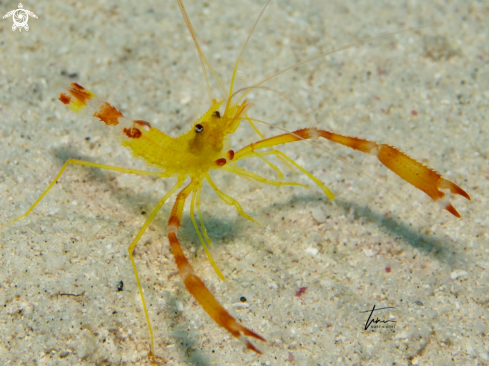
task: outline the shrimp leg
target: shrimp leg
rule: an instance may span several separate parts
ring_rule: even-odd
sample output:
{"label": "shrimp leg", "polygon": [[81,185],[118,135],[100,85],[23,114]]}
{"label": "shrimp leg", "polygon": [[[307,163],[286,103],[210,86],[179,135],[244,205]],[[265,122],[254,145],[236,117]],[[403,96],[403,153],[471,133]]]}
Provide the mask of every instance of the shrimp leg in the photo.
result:
{"label": "shrimp leg", "polygon": [[151,172],[113,166],[95,163],[92,162],[74,159],[68,159],[65,163],[59,172],[50,184],[46,189],[41,195],[31,206],[25,213],[3,225],[0,225],[0,230],[11,224],[24,218],[30,214],[30,213],[38,204],[53,187],[59,179],[69,164],[70,165],[78,165],[92,167],[101,169],[114,171],[131,174],[152,176],[159,177],[163,178],[169,176],[161,172]]}
{"label": "shrimp leg", "polygon": [[150,335],[151,348],[150,357],[155,358],[154,337],[149,315],[143,293],[141,283],[133,256],[133,252],[137,244],[142,236],[161,208],[168,199],[182,186],[185,179],[184,177],[180,176],[177,183],[172,187],[158,203],[152,211],[149,216],[128,248],[128,252],[133,269],[136,279],[142,303]]}
{"label": "shrimp leg", "polygon": [[[207,240],[210,246],[212,243],[205,230],[205,228],[199,208],[199,215],[201,227],[200,230],[195,219],[195,203],[196,195],[200,194],[201,186],[200,184],[196,190],[192,191],[192,195],[190,209],[190,216],[196,232],[203,246],[205,252],[212,266],[217,274],[221,280],[225,281],[225,278],[215,262],[207,246],[206,242]],[[203,234],[206,238],[204,240]]]}
{"label": "shrimp leg", "polygon": [[[335,196],[328,187],[302,167],[282,152],[274,149],[269,151],[261,152],[260,155],[262,157],[266,155],[275,155],[279,158],[284,162],[288,162],[294,166],[318,185],[323,191],[328,198],[332,201],[335,199]],[[253,153],[252,155],[248,155],[241,158],[242,159],[250,157],[250,158],[254,156]],[[290,169],[292,170],[292,166]]]}
{"label": "shrimp leg", "polygon": [[[256,150],[297,141],[321,137],[326,139],[377,157],[382,164],[406,181],[424,192],[435,201],[442,199],[446,194],[438,189],[448,189],[454,194],[461,195],[470,201],[470,196],[461,188],[454,183],[444,179],[440,174],[418,162],[396,148],[385,144],[380,144],[368,140],[345,136],[327,131],[314,128],[305,128],[289,133],[280,135],[256,142],[249,145],[236,152],[234,156],[234,161],[240,160],[254,153]],[[459,219],[461,216],[449,201],[442,200],[441,202],[444,208]]]}
{"label": "shrimp leg", "polygon": [[267,341],[256,333],[237,322],[224,308],[207,288],[204,283],[195,273],[182,250],[180,243],[177,238],[177,233],[180,226],[185,201],[191,192],[199,188],[200,182],[192,180],[177,196],[169,219],[167,232],[169,240],[180,275],[187,289],[214,321],[227,330],[235,337],[245,343],[248,348],[258,353],[262,353],[245,337],[248,336],[253,337],[262,341]]}
{"label": "shrimp leg", "polygon": [[241,206],[238,201],[237,201],[220,190],[218,188],[215,184],[211,179],[209,173],[208,175],[207,173],[206,178],[209,184],[223,201],[225,201],[227,204],[235,206],[236,209],[240,215],[249,220],[259,225],[259,223],[250,216],[244,212]]}

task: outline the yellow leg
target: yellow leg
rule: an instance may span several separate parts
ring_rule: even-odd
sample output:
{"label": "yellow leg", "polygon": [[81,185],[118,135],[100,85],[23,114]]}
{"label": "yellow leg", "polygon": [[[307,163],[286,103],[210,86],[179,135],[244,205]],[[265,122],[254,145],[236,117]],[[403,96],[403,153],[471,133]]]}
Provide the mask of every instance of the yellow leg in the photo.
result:
{"label": "yellow leg", "polygon": [[[196,190],[192,191],[192,196],[190,208],[190,216],[193,223],[194,227],[203,246],[207,256],[210,262],[216,273],[221,279],[221,280],[225,281],[225,278],[218,267],[213,258],[208,248],[196,222],[195,217],[194,209],[195,205],[196,191],[199,192],[202,185],[200,185]],[[204,231],[203,221],[201,219],[201,225]],[[200,217],[200,211],[199,214]]]}
{"label": "yellow leg", "polygon": [[212,242],[207,233],[206,227],[205,226],[203,222],[202,214],[200,208],[200,201],[201,203],[200,197],[202,186],[201,184],[197,192],[197,208],[200,222],[203,234],[209,244],[209,246],[212,246]]}
{"label": "yellow leg", "polygon": [[262,183],[278,186],[292,185],[299,186],[309,189],[307,186],[296,182],[281,182],[264,178],[254,173],[245,170],[234,165],[227,164],[221,168],[231,173],[237,174],[243,176],[249,177],[258,181]]}
{"label": "yellow leg", "polygon": [[244,212],[241,206],[236,200],[222,192],[217,187],[211,179],[209,174],[206,174],[206,178],[208,182],[218,195],[221,199],[230,205],[234,205],[240,215],[253,222],[254,222],[259,225],[260,224],[256,221],[250,216],[245,213]]}
{"label": "yellow leg", "polygon": [[146,319],[150,335],[151,347],[151,351],[150,356],[154,359],[155,355],[154,340],[153,332],[149,316],[146,305],[142,288],[137,269],[133,256],[133,252],[139,240],[155,217],[158,212],[166,201],[181,187],[185,179],[184,177],[179,177],[178,181],[165,195],[158,203],[151,213],[142,227],[132,242],[128,249],[129,257],[133,268],[137,283]]}
{"label": "yellow leg", "polygon": [[266,155],[266,154],[255,152],[254,155],[255,156],[259,158],[263,161],[268,165],[276,172],[278,179],[283,179],[284,177],[282,173],[278,167],[270,162],[261,155]]}
{"label": "yellow leg", "polygon": [[[285,160],[287,160],[292,164],[298,169],[306,175],[320,187],[328,198],[332,201],[335,199],[335,195],[330,191],[328,187],[323,184],[320,180],[315,177],[282,152],[277,150],[270,150],[272,151],[263,152],[262,155],[276,155],[277,157],[281,157]],[[250,157],[252,157],[251,154]]]}
{"label": "yellow leg", "polygon": [[37,205],[51,189],[56,183],[62,174],[69,164],[85,166],[98,168],[108,170],[131,174],[143,175],[159,177],[166,177],[165,173],[157,172],[150,172],[131,169],[117,167],[108,165],[93,163],[91,162],[73,159],[69,159],[63,166],[57,175],[51,183],[47,188],[41,195],[24,214],[5,224],[0,226],[0,230],[9,225],[17,221],[26,217]]}
{"label": "yellow leg", "polygon": [[[258,129],[249,117],[246,115],[245,117],[246,119],[255,131],[261,138],[263,141],[265,138],[263,135]],[[276,156],[293,172],[294,172],[294,170],[293,166],[289,165],[290,158],[289,160],[289,158],[286,159],[279,155]],[[282,178],[279,174],[279,179],[283,179]],[[264,160],[265,160],[263,157],[261,158]],[[274,151],[278,151],[276,150],[271,150]],[[267,163],[268,165],[268,161],[266,161]]]}

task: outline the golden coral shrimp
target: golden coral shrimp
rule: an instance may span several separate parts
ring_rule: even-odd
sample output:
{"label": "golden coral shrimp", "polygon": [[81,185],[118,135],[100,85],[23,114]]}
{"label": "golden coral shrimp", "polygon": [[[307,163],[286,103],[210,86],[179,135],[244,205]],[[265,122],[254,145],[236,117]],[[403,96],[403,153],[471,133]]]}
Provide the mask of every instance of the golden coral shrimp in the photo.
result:
{"label": "golden coral shrimp", "polygon": [[[227,99],[218,101],[212,98],[208,81],[207,84],[211,105],[207,112],[193,124],[189,130],[176,138],[171,137],[154,127],[149,122],[127,118],[114,107],[80,85],[73,82],[58,99],[78,113],[98,118],[111,128],[116,130],[122,141],[122,145],[132,151],[134,156],[143,159],[148,165],[159,168],[160,172],[150,172],[111,166],[71,159],[67,161],[53,181],[44,192],[23,215],[13,220],[9,224],[27,216],[54,185],[69,164],[80,165],[126,173],[165,178],[176,176],[178,181],[157,204],[127,250],[136,276],[151,339],[151,356],[155,356],[154,337],[141,285],[133,256],[133,252],[139,240],[165,202],[177,192],[176,199],[168,221],[167,234],[180,275],[187,289],[214,320],[234,336],[243,340],[249,349],[260,352],[246,337],[250,337],[265,341],[262,336],[242,325],[221,305],[199,277],[195,274],[182,249],[177,235],[181,222],[185,202],[191,194],[191,218],[211,263],[219,277],[224,278],[209,253],[206,242],[211,243],[205,231],[200,210],[200,196],[203,184],[207,182],[226,203],[234,206],[240,214],[250,220],[254,220],[245,213],[237,201],[220,190],[212,180],[208,171],[219,169],[272,185],[302,185],[295,182],[277,181],[265,178],[236,166],[239,160],[254,157],[267,161],[265,155],[275,155],[284,162],[297,168],[321,188],[329,199],[334,200],[334,194],[320,181],[283,153],[273,147],[303,140],[323,138],[377,157],[380,162],[403,179],[424,192],[434,200],[442,203],[445,209],[455,216],[461,217],[451,203],[445,200],[445,194],[439,189],[447,189],[470,200],[469,195],[456,184],[445,179],[439,174],[391,146],[353,137],[344,136],[317,128],[306,128],[259,140],[240,149],[233,149],[229,142],[229,136],[235,132],[243,121],[247,121],[256,129],[253,123],[255,119],[248,116],[251,106],[244,98],[247,93],[270,79],[237,92],[233,91],[235,77],[243,50],[236,63]],[[177,0],[183,16],[195,43],[207,81],[206,66],[212,71],[200,48],[182,2]],[[196,206],[202,229],[201,233],[193,216]],[[191,181],[181,190],[188,177]]]}

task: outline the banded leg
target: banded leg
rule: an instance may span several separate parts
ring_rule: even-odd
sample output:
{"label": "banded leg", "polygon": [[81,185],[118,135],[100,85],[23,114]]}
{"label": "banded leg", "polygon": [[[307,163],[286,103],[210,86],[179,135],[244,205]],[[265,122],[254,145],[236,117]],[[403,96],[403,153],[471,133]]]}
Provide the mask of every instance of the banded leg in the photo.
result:
{"label": "banded leg", "polygon": [[181,225],[181,220],[184,204],[187,197],[193,190],[198,189],[199,182],[193,181],[178,194],[169,219],[168,226],[168,237],[180,275],[185,285],[188,290],[215,322],[230,332],[235,337],[244,342],[248,348],[258,353],[262,353],[245,337],[253,337],[262,341],[266,340],[256,333],[237,322],[222,306],[208,289],[203,282],[195,273],[192,267],[184,254],[177,237],[178,230]]}
{"label": "banded leg", "polygon": [[128,252],[133,269],[136,279],[142,303],[150,335],[151,351],[149,356],[153,358],[153,362],[155,358],[154,337],[153,332],[142,288],[136,265],[133,256],[133,252],[137,244],[142,236],[161,208],[164,204],[183,184],[185,177],[179,177],[177,182],[165,195],[158,203],[152,211],[149,216],[128,248]]}
{"label": "banded leg", "polygon": [[47,188],[35,202],[31,206],[24,214],[5,224],[0,226],[0,230],[9,225],[13,223],[26,217],[37,205],[45,196],[57,182],[69,164],[78,165],[91,167],[114,171],[131,174],[152,176],[159,177],[167,177],[165,173],[157,172],[150,172],[112,166],[74,159],[68,159],[63,166],[59,172]]}
{"label": "banded leg", "polygon": [[[442,199],[446,194],[438,189],[448,189],[454,194],[460,195],[470,200],[470,196],[461,188],[454,183],[444,179],[440,174],[418,162],[396,148],[391,146],[353,137],[349,137],[314,128],[306,128],[289,133],[276,136],[251,144],[236,152],[234,156],[234,160],[239,160],[249,155],[253,154],[255,150],[307,139],[311,139],[321,137],[362,152],[376,156],[382,164],[406,181],[424,192],[435,201]],[[455,216],[460,218],[460,214],[456,210],[449,201],[442,201],[444,208]]]}

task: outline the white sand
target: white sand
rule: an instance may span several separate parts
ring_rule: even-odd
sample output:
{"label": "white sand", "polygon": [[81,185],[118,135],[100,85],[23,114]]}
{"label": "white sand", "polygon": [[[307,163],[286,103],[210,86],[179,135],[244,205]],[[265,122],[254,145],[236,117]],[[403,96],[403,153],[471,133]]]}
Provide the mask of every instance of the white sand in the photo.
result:
{"label": "white sand", "polygon": [[[360,1],[354,2],[314,0],[296,3],[273,1],[257,28],[241,64],[238,86],[250,86],[268,75],[297,62],[368,37],[433,24],[438,26],[403,33],[344,51],[300,67],[267,84],[300,105],[304,112],[296,112],[289,101],[263,89],[250,95],[253,116],[289,129],[314,125],[305,112],[312,114],[322,128],[392,144],[427,164],[467,190],[473,201],[450,197],[463,219],[455,218],[369,156],[325,142],[321,143],[330,153],[301,142],[281,149],[327,184],[338,196],[336,209],[312,183],[309,191],[296,187],[279,189],[220,173],[214,174],[216,183],[263,225],[248,223],[207,188],[204,192],[204,215],[213,243],[212,254],[229,280],[221,283],[207,260],[186,212],[179,237],[197,272],[233,315],[268,339],[261,356],[252,353],[212,321],[189,295],[178,276],[166,237],[166,222],[172,203],[165,206],[135,251],[155,334],[157,354],[171,365],[456,365],[488,364],[489,245],[487,235],[489,71],[488,6],[481,1]],[[175,137],[206,110],[208,103],[198,57],[174,1],[70,2],[50,1],[22,3],[40,17],[29,20],[30,32],[11,32],[12,19],[0,21],[0,224],[14,219],[31,205],[70,157],[144,170],[144,162],[132,159],[103,124],[75,114],[56,100],[64,85],[74,80],[107,99],[132,118],[146,120]],[[149,335],[126,249],[150,210],[174,182],[71,167],[45,200],[25,219],[0,232],[0,365],[37,365],[148,364]],[[204,51],[227,88],[233,64],[264,1],[189,1],[185,2]],[[373,306],[396,308],[379,313],[379,318],[397,321],[395,331],[364,331],[365,311]],[[235,150],[258,138],[244,123],[231,141]],[[272,179],[275,173],[257,159],[242,165]],[[288,173],[286,178],[309,184],[305,176]],[[2,15],[18,5],[0,2]],[[301,298],[294,296],[299,287],[308,287]],[[211,82],[216,97],[222,97],[215,82]],[[267,136],[281,132],[262,127]],[[119,280],[124,282],[124,291],[116,291]],[[238,299],[246,296],[245,307]]]}

